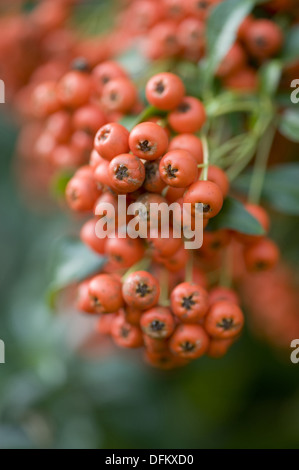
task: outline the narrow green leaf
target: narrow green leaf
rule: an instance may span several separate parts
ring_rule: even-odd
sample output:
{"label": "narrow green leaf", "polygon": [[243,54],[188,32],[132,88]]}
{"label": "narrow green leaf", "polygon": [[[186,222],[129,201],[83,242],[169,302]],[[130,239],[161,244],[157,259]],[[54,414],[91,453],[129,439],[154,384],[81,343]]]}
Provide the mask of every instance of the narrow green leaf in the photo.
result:
{"label": "narrow green leaf", "polygon": [[251,235],[263,235],[264,231],[258,221],[245,209],[243,204],[239,201],[231,197],[225,199],[221,212],[214,218],[209,221],[209,228],[212,230],[216,230],[224,228],[238,231],[239,232]]}
{"label": "narrow green leaf", "polygon": [[[277,165],[272,168],[268,169],[265,179],[262,192],[262,200],[281,212],[290,215],[299,215],[299,187],[298,183],[299,179],[299,163],[289,163],[291,164]],[[251,169],[239,177],[234,183],[234,187],[241,192],[247,193],[249,188],[252,174]]]}
{"label": "narrow green leaf", "polygon": [[284,45],[283,49],[281,53],[281,59],[283,60],[284,64],[289,64],[299,59],[299,46],[298,48],[299,40],[299,25],[297,25],[293,27],[286,33]]}
{"label": "narrow green leaf", "polygon": [[119,122],[121,124],[125,127],[130,131],[138,124],[145,121],[151,117],[154,116],[161,116],[162,119],[165,115],[165,112],[162,111],[153,106],[148,106],[137,116],[135,116],[129,115],[122,118]]}
{"label": "narrow green leaf", "polygon": [[235,40],[237,31],[244,18],[248,15],[253,8],[256,2],[253,0],[226,0],[215,7],[209,17],[207,25],[207,64],[206,73],[209,79],[210,79],[220,63],[227,53]]}
{"label": "narrow green leaf", "polygon": [[78,239],[72,238],[63,238],[57,242],[54,248],[52,256],[52,281],[47,293],[47,299],[51,308],[54,308],[57,295],[60,291],[72,283],[79,282],[83,280],[94,273],[99,272],[107,260],[103,257],[93,252]]}
{"label": "narrow green leaf", "polygon": [[282,70],[282,63],[279,59],[275,59],[266,63],[261,67],[260,72],[260,89],[263,94],[273,96],[276,92],[280,81]]}
{"label": "narrow green leaf", "polygon": [[75,172],[71,171],[64,170],[54,175],[54,176],[51,182],[50,189],[51,194],[54,198],[59,199],[64,198],[65,194],[65,190],[68,183],[72,177],[74,173]]}
{"label": "narrow green leaf", "polygon": [[287,109],[283,114],[280,120],[279,126],[279,130],[281,133],[283,135],[290,140],[294,142],[299,142],[299,110],[291,109]]}

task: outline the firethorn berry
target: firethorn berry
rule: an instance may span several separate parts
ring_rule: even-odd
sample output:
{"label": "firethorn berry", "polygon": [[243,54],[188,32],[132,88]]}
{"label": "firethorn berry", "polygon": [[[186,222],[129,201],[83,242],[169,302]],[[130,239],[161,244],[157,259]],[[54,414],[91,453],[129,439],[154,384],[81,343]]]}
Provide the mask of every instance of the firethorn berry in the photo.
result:
{"label": "firethorn berry", "polygon": [[179,134],[172,139],[169,145],[168,151],[175,150],[184,150],[189,152],[196,160],[198,164],[203,164],[203,152],[202,143],[200,139],[196,136],[192,134]]}
{"label": "firethorn berry", "polygon": [[161,193],[165,186],[166,186],[165,182],[161,179],[161,177],[159,169],[160,159],[158,159],[154,161],[146,161],[144,165],[145,169],[145,179],[143,185],[144,189],[149,192],[160,193]]}
{"label": "firethorn berry", "polygon": [[129,131],[125,127],[120,124],[116,123],[109,123],[100,128],[95,136],[94,145],[95,150],[105,159],[110,161],[116,156],[120,154],[126,153],[130,150],[128,142],[129,136]]}
{"label": "firethorn berry", "polygon": [[138,326],[139,326],[141,317],[143,312],[137,308],[131,307],[128,305],[126,305],[123,312],[125,317],[126,321],[127,322],[133,325]]}
{"label": "firethorn berry", "polygon": [[67,202],[71,209],[76,211],[83,212],[92,210],[96,200],[99,195],[99,191],[97,187],[96,183],[93,178],[85,177],[73,177],[68,183],[66,189],[66,198]]}
{"label": "firethorn berry", "polygon": [[134,273],[130,274],[124,282],[122,287],[123,297],[125,301],[129,306],[143,310],[147,310],[151,308],[156,305],[159,299],[160,293],[160,287],[158,281],[149,273],[145,271],[135,271]]}
{"label": "firethorn berry", "polygon": [[249,16],[246,16],[240,25],[238,30],[237,33],[237,39],[241,41],[243,43],[247,34],[248,29],[250,24],[254,21],[255,21],[254,17],[251,15],[247,15]]}
{"label": "firethorn berry", "polygon": [[46,124],[46,131],[54,137],[56,143],[60,144],[64,144],[68,142],[72,132],[72,120],[70,114],[66,111],[60,110],[48,117]]}
{"label": "firethorn berry", "polygon": [[53,148],[50,157],[50,162],[53,167],[58,169],[60,168],[69,169],[73,169],[85,163],[85,159],[82,158],[82,154],[80,150],[69,144],[61,144]]}
{"label": "firethorn berry", "polygon": [[208,181],[211,181],[217,184],[222,192],[224,198],[227,196],[229,191],[230,185],[228,178],[226,174],[222,169],[217,166],[211,165],[209,165],[208,170]]}
{"label": "firethorn berry", "polygon": [[157,306],[144,312],[141,318],[140,323],[141,328],[143,332],[147,335],[152,338],[158,339],[162,339],[167,338],[171,336],[174,330],[175,326],[175,321],[170,309],[165,307]]}
{"label": "firethorn berry", "polygon": [[147,83],[146,88],[146,97],[149,103],[154,106],[162,110],[168,111],[174,109],[179,105],[183,98],[185,94],[185,88],[183,83],[181,79],[176,75],[168,72],[164,72],[153,76]]}
{"label": "firethorn berry", "polygon": [[94,178],[100,187],[108,186],[108,188],[110,184],[110,180],[108,172],[109,165],[109,161],[103,159],[103,161],[97,165],[97,166],[94,171]]}
{"label": "firethorn berry", "polygon": [[[151,209],[153,208],[153,204],[167,204],[166,200],[161,195],[153,193],[145,193],[143,194],[137,198],[136,202],[141,203],[144,205],[144,210],[139,211],[138,215],[140,219],[140,221],[147,221],[149,224],[151,221]],[[161,213],[159,211],[158,217],[158,221],[157,221],[159,224],[161,217]]]}
{"label": "firethorn berry", "polygon": [[99,154],[95,149],[93,149],[90,155],[89,164],[93,169],[97,167],[100,163],[102,163],[104,159]]}
{"label": "firethorn berry", "polygon": [[187,365],[189,361],[180,357],[173,355],[170,351],[158,352],[154,352],[147,350],[145,352],[145,359],[147,363],[151,366],[155,367],[162,370],[171,370],[178,367]]}
{"label": "firethorn berry", "polygon": [[140,158],[147,160],[154,160],[160,157],[167,151],[168,143],[168,137],[166,131],[162,127],[157,124],[150,122],[143,122],[134,127],[130,134],[129,139],[129,146],[132,153]]}
{"label": "firethorn berry", "polygon": [[242,312],[238,305],[229,301],[223,300],[214,303],[209,310],[207,315],[205,318],[204,327],[208,334],[214,338],[225,339],[234,337],[238,335],[241,331],[243,327],[244,321],[244,317]]}
{"label": "firethorn berry", "polygon": [[280,50],[282,46],[283,42],[283,35],[282,31],[278,25],[272,21],[268,19],[258,19],[251,22],[248,26],[245,37],[245,45],[249,53],[254,57],[258,59],[265,59],[273,56],[277,54]]}
{"label": "firethorn berry", "polygon": [[139,238],[133,239],[128,237],[126,238],[118,238],[115,234],[115,237],[108,238],[106,242],[106,253],[108,257],[113,263],[113,264],[117,269],[121,269],[128,268],[132,266],[143,258],[144,254],[144,247],[142,242]]}
{"label": "firethorn berry", "polygon": [[78,310],[87,313],[91,314],[95,313],[94,309],[91,302],[89,294],[89,280],[88,280],[81,282],[78,287],[77,294],[76,306]]}
{"label": "firethorn berry", "polygon": [[97,131],[100,128],[105,124],[106,118],[104,114],[98,106],[91,104],[78,108],[73,115],[73,126],[75,130],[80,130],[85,132],[93,136]]}
{"label": "firethorn berry", "polygon": [[133,192],[142,186],[145,178],[145,170],[144,165],[140,159],[137,156],[129,154],[120,154],[112,159],[109,165],[108,170],[111,186],[115,190],[119,193],[123,194]]}
{"label": "firethorn berry", "polygon": [[114,276],[106,274],[99,274],[90,280],[89,287],[89,294],[93,308],[96,313],[113,313],[118,311],[123,305],[123,301],[121,289],[122,288],[120,280],[119,280]]}
{"label": "firethorn berry", "polygon": [[165,197],[168,203],[172,203],[177,201],[178,200],[183,196],[185,192],[185,188],[181,188],[169,187],[168,186],[166,195]]}
{"label": "firethorn berry", "polygon": [[102,315],[99,317],[95,327],[96,332],[104,336],[109,336],[111,335],[112,325],[114,320],[116,316],[116,314],[111,313],[107,315]]}
{"label": "firethorn berry", "polygon": [[159,256],[164,257],[168,257],[174,255],[182,246],[182,238],[175,238],[173,232],[172,228],[170,226],[169,230],[169,234],[166,238],[162,238],[162,235],[160,231],[153,231],[153,233],[148,236],[148,242],[150,246]]}
{"label": "firethorn berry", "polygon": [[177,252],[170,257],[168,258],[162,258],[161,261],[163,264],[169,271],[174,272],[181,270],[187,264],[189,257],[189,255],[188,250],[186,250],[183,245]]}
{"label": "firethorn berry", "polygon": [[98,65],[94,68],[91,75],[96,91],[102,93],[103,87],[105,85],[110,81],[117,78],[127,78],[127,75],[123,68],[116,62],[110,61],[105,61]]}
{"label": "firethorn berry", "polygon": [[94,209],[94,214],[99,218],[103,217],[108,215],[107,208],[107,204],[113,206],[115,216],[118,212],[118,204],[117,197],[110,191],[105,191],[99,197],[96,202]]}
{"label": "firethorn berry", "polygon": [[71,138],[70,140],[70,144],[71,148],[78,152],[82,159],[82,161],[87,163],[89,159],[93,146],[93,138],[89,134],[82,130],[78,130],[73,133]]}
{"label": "firethorn berry", "polygon": [[190,60],[199,60],[203,56],[205,43],[205,25],[200,19],[190,17],[183,20],[178,26],[178,41],[180,45],[184,51],[184,55],[190,58]]}
{"label": "firethorn berry", "polygon": [[184,150],[172,150],[163,156],[160,162],[159,169],[161,177],[164,182],[170,186],[181,188],[185,188],[198,179],[198,174],[197,161],[188,151]]}
{"label": "firethorn berry", "polygon": [[223,204],[223,196],[221,191],[218,185],[210,181],[199,181],[192,184],[188,189],[184,195],[183,199],[184,203],[188,203],[192,205],[191,213],[194,215],[196,209],[195,204],[199,203],[203,204],[203,218],[209,218],[213,217],[217,215],[221,209]]}
{"label": "firethorn berry", "polygon": [[175,21],[167,20],[160,22],[153,27],[149,33],[148,38],[148,47],[146,53],[151,60],[159,59],[168,58],[176,56],[180,50],[180,46],[177,39],[177,25]]}
{"label": "firethorn berry", "polygon": [[185,4],[180,0],[164,0],[163,4],[164,8],[165,15],[166,17],[179,22],[187,15],[187,9]]}
{"label": "firethorn berry", "polygon": [[43,118],[51,114],[56,112],[60,109],[61,105],[58,98],[57,94],[56,83],[53,81],[48,81],[38,85],[34,90],[32,97],[32,110],[34,115],[39,118]]}
{"label": "firethorn berry", "polygon": [[204,317],[207,312],[208,308],[208,295],[207,291],[200,286],[189,282],[184,282],[175,287],[170,296],[171,305],[171,309],[174,314],[184,323],[196,323],[200,318]]}
{"label": "firethorn berry", "polygon": [[168,119],[169,124],[174,131],[180,133],[193,133],[201,129],[206,120],[206,116],[205,109],[201,101],[196,98],[190,96],[186,96],[173,111],[169,112]]}
{"label": "firethorn berry", "polygon": [[250,67],[244,67],[235,72],[235,73],[224,78],[223,85],[228,89],[245,93],[252,93],[256,91],[258,87],[258,78],[256,70]]}
{"label": "firethorn berry", "polygon": [[95,218],[87,221],[82,227],[80,233],[80,237],[83,242],[84,243],[94,251],[99,254],[104,254],[105,252],[105,247],[106,239],[97,237],[96,232],[96,224],[98,220],[99,219]]}
{"label": "firethorn berry", "polygon": [[143,339],[141,331],[138,327],[128,323],[123,315],[117,315],[113,320],[111,328],[111,335],[114,341],[118,346],[128,348],[140,348],[143,344]]}
{"label": "firethorn berry", "polygon": [[220,78],[228,76],[235,73],[238,70],[242,68],[246,65],[247,59],[246,53],[242,47],[239,43],[235,43],[231,48],[224,58],[221,62],[216,72],[216,76],[220,77]]}
{"label": "firethorn berry", "polygon": [[60,101],[63,105],[72,108],[77,108],[87,103],[90,97],[91,93],[91,80],[89,74],[84,72],[76,71],[70,71],[62,77],[60,81],[57,86],[57,94]]}
{"label": "firethorn berry", "polygon": [[117,78],[110,81],[103,87],[103,91],[102,95],[101,102],[106,110],[111,111],[119,111],[124,113],[129,112],[137,101],[137,90],[135,86],[129,79],[125,78]]}
{"label": "firethorn berry", "polygon": [[144,344],[146,348],[149,352],[158,353],[162,353],[168,351],[168,342],[167,338],[165,339],[161,339],[153,338],[145,334],[143,336]]}
{"label": "firethorn berry", "polygon": [[268,238],[264,237],[260,239],[255,243],[244,247],[244,259],[247,270],[251,272],[256,272],[261,271],[268,270],[272,268],[277,264],[279,257],[279,250],[276,244]]}
{"label": "firethorn berry", "polygon": [[185,324],[177,326],[177,327],[170,339],[169,344],[170,351],[174,354],[180,357],[188,359],[196,359],[204,355],[208,347],[209,343],[209,338],[207,334],[203,328],[199,325],[193,324]]}
{"label": "firethorn berry", "polygon": [[210,306],[219,301],[225,300],[226,301],[239,305],[240,301],[238,296],[235,290],[221,286],[219,286],[212,288],[209,292],[209,304]]}
{"label": "firethorn berry", "polygon": [[214,338],[210,340],[210,342],[208,348],[206,352],[206,355],[211,358],[219,358],[224,356],[227,352],[230,347],[233,343],[233,339],[214,339]]}
{"label": "firethorn berry", "polygon": [[203,238],[203,244],[200,249],[204,255],[213,257],[229,244],[231,236],[227,230],[221,229],[223,230],[209,231],[204,231]]}
{"label": "firethorn berry", "polygon": [[74,176],[79,177],[86,177],[93,178],[93,169],[88,165],[84,165],[80,167],[76,170],[76,171]]}

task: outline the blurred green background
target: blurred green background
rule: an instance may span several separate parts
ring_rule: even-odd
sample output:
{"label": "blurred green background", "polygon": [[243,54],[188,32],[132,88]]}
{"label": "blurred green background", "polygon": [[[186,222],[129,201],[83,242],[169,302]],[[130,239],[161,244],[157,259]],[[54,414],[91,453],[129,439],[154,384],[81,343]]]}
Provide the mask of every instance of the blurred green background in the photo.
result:
{"label": "blurred green background", "polygon": [[1,262],[0,337],[6,344],[6,363],[0,365],[0,448],[268,448],[299,448],[299,366],[291,363],[287,354],[283,357],[255,340],[247,332],[222,360],[202,359],[181,370],[170,372],[160,372],[143,365],[136,355],[122,351],[99,354],[98,358],[89,359],[74,353],[67,345],[67,322],[56,316],[45,307],[44,294],[49,280],[46,267],[52,243],[66,228],[65,216],[56,212],[30,212],[24,203],[12,173],[12,161],[17,130],[9,121],[2,116],[0,129],[1,141],[1,191],[0,258]]}

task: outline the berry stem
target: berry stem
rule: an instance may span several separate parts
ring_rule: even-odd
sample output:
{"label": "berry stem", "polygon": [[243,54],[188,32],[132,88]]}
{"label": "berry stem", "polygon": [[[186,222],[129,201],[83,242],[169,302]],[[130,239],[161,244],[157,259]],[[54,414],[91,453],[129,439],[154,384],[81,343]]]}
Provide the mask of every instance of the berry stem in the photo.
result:
{"label": "berry stem", "polygon": [[190,251],[188,261],[186,265],[185,272],[185,282],[193,283],[193,269],[194,257],[193,252],[192,250],[188,250]]}
{"label": "berry stem", "polygon": [[149,267],[151,263],[151,259],[149,257],[145,257],[139,261],[129,268],[122,277],[122,282],[124,282],[130,274],[136,272],[134,271],[139,271],[141,270],[146,271]]}
{"label": "berry stem", "polygon": [[248,197],[249,202],[254,204],[258,204],[260,200],[262,192],[268,160],[276,130],[275,122],[271,122],[267,129],[258,146],[249,190]]}
{"label": "berry stem", "polygon": [[220,270],[219,285],[225,287],[230,288],[232,283],[232,274],[233,268],[232,264],[233,258],[233,246],[234,245],[230,244],[225,249],[222,256],[222,261]]}
{"label": "berry stem", "polygon": [[159,305],[164,306],[169,306],[170,302],[169,301],[169,274],[167,269],[166,268],[162,268],[161,276],[160,277],[160,281],[161,291],[159,301]]}
{"label": "berry stem", "polygon": [[203,181],[207,181],[208,177],[209,156],[209,150],[207,138],[206,136],[202,136],[201,138],[203,149],[203,170],[201,176],[201,178]]}

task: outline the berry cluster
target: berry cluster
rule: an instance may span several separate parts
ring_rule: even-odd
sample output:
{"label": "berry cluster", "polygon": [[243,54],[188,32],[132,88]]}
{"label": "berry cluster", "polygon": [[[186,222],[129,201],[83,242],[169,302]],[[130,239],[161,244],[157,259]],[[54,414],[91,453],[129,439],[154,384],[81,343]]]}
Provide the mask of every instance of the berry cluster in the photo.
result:
{"label": "berry cluster", "polygon": [[[150,121],[140,122],[130,132],[118,122],[107,123],[96,132],[89,165],[82,166],[68,183],[66,190],[67,202],[72,210],[84,213],[94,212],[93,217],[84,224],[81,230],[81,240],[97,253],[108,258],[103,273],[82,283],[79,288],[78,309],[90,314],[102,314],[99,323],[100,331],[110,332],[117,345],[128,347],[145,347],[147,360],[155,366],[172,367],[198,357],[205,353],[213,357],[221,357],[241,331],[244,321],[237,294],[234,290],[222,287],[209,280],[209,273],[221,266],[223,256],[235,243],[241,248],[242,256],[249,272],[268,270],[276,264],[279,254],[277,245],[265,236],[245,234],[231,230],[208,230],[209,221],[218,214],[229,191],[229,181],[223,169],[204,162],[205,158],[202,139],[195,134],[204,126],[206,118],[204,105],[197,98],[186,96],[183,82],[175,74],[163,73],[151,77],[146,86],[147,101],[160,113]],[[107,225],[106,203],[110,203],[117,213],[119,195],[126,195],[126,203],[141,202],[147,210],[138,216],[151,225],[150,211],[153,203],[170,205],[176,201],[181,209],[179,218],[183,218],[184,204],[189,203],[191,210],[191,225],[194,224],[198,202],[202,205],[204,234],[202,248],[190,250],[185,248],[183,237],[177,239],[173,233],[177,216],[171,218],[168,238],[163,238],[160,227],[154,235],[131,238],[125,229],[131,218],[125,214],[120,231],[109,234],[109,238],[97,237],[96,230],[97,222],[104,217]],[[246,204],[245,209],[260,223],[266,235],[269,229],[269,216],[260,205]],[[157,279],[163,279],[165,272],[170,276],[161,283]],[[146,264],[148,271],[139,268]]]}

